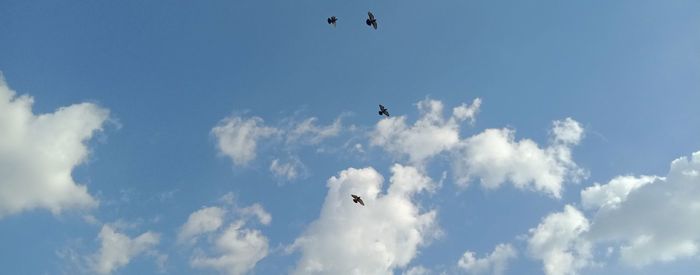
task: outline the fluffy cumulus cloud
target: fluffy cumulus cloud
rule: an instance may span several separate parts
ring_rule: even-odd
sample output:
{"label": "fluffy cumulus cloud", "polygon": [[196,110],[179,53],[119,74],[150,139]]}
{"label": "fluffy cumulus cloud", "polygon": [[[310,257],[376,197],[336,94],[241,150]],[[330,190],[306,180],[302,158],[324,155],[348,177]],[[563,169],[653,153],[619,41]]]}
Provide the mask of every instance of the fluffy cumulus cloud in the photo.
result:
{"label": "fluffy cumulus cloud", "polygon": [[447,151],[452,164],[455,181],[458,185],[465,186],[477,178],[484,188],[495,189],[507,182],[513,183],[516,187],[544,192],[559,199],[563,184],[568,180],[577,181],[585,175],[584,171],[576,165],[572,157],[572,147],[578,144],[584,136],[584,130],[578,122],[571,118],[554,121],[550,133],[550,143],[543,147],[529,139],[515,140],[515,130],[506,128],[502,129],[487,129],[475,135],[464,138],[459,137],[461,121],[473,122],[482,102],[478,97],[469,105],[463,104],[452,109],[450,117],[444,117],[444,106],[442,101],[427,99],[417,103],[421,116],[413,125],[409,125],[404,116],[392,117],[379,121],[370,135],[370,144],[381,148],[398,158],[406,158],[413,166],[422,167],[429,159]]}
{"label": "fluffy cumulus cloud", "polygon": [[584,131],[581,125],[576,121],[571,118],[567,118],[563,120],[558,120],[553,122],[552,134],[555,141],[559,143],[570,144],[578,144],[584,136]]}
{"label": "fluffy cumulus cloud", "polygon": [[210,132],[217,138],[219,152],[231,158],[235,165],[245,165],[255,158],[258,141],[278,133],[278,128],[264,126],[264,122],[260,117],[245,118],[237,116],[231,116],[220,121],[218,125],[213,128]]}
{"label": "fluffy cumulus cloud", "polygon": [[630,192],[654,181],[658,179],[656,176],[643,176],[639,177],[629,176],[620,176],[611,180],[608,184],[602,185],[596,183],[592,186],[585,189],[581,192],[581,199],[584,209],[615,208],[625,201]]}
{"label": "fluffy cumulus cloud", "polygon": [[530,230],[528,246],[531,255],[535,258],[542,260],[547,274],[575,274],[580,269],[595,263],[591,253],[596,246],[604,246],[608,248],[606,253],[608,257],[617,255],[622,263],[639,268],[658,262],[667,262],[695,257],[700,254],[700,152],[696,152],[690,157],[682,157],[673,161],[667,176],[617,176],[605,184],[595,184],[581,191],[582,206],[590,213],[590,218],[586,218],[583,213],[568,204],[562,212],[551,214],[542,220],[538,227]]}
{"label": "fluffy cumulus cloud", "polygon": [[[289,251],[301,251],[301,257],[294,270],[294,274],[393,274],[393,269],[404,267],[417,255],[419,247],[436,237],[439,233],[436,223],[436,211],[421,212],[413,200],[415,194],[433,188],[434,183],[415,168],[398,165],[393,165],[391,183],[386,194],[381,193],[383,177],[372,168],[356,169],[352,168],[342,171],[339,175],[328,180],[328,192],[319,218],[311,224],[305,232],[289,247]],[[366,206],[361,206],[352,202],[350,194],[356,194],[362,197]]]}
{"label": "fluffy cumulus cloud", "polygon": [[384,119],[377,123],[374,130],[371,134],[371,145],[380,146],[397,157],[407,157],[411,163],[419,165],[435,155],[450,149],[459,143],[459,123],[465,120],[473,121],[481,104],[481,100],[476,98],[471,105],[462,105],[453,109],[451,117],[445,118],[443,114],[444,107],[442,101],[427,99],[417,103],[421,116],[413,125],[408,125],[405,116],[401,116]]}
{"label": "fluffy cumulus cloud", "polygon": [[489,189],[498,188],[502,183],[510,182],[519,188],[527,188],[547,193],[559,199],[563,183],[569,179],[577,182],[584,173],[575,163],[572,158],[571,147],[579,142],[583,135],[583,131],[579,123],[569,117],[568,119],[553,122],[552,138],[549,146],[542,148],[536,143],[530,139],[515,140],[514,131],[510,129],[490,129],[461,141],[454,156],[453,166],[456,182],[461,185],[467,185],[473,178],[479,178],[482,186]]}
{"label": "fluffy cumulus cloud", "polygon": [[489,274],[500,275],[505,273],[509,261],[517,257],[517,253],[511,244],[498,244],[492,253],[482,258],[478,258],[474,252],[468,251],[464,253],[462,257],[458,262],[458,266],[468,274]]}
{"label": "fluffy cumulus cloud", "polygon": [[84,162],[88,156],[89,150],[86,144],[95,133],[102,130],[103,125],[109,116],[109,111],[91,103],[82,103],[59,108],[52,113],[34,114],[32,110],[33,98],[26,95],[19,96],[8,87],[1,75],[0,76],[0,138],[0,217],[28,210],[40,208],[48,209],[55,214],[67,209],[95,207],[98,203],[88,192],[86,186],[76,183],[71,175],[74,168]]}
{"label": "fluffy cumulus cloud", "polygon": [[109,274],[121,267],[127,265],[131,259],[153,249],[159,242],[159,234],[150,231],[133,238],[118,232],[110,225],[103,225],[98,237],[101,244],[99,251],[90,258],[92,270],[96,273],[103,274]]}
{"label": "fluffy cumulus cloud", "polygon": [[698,256],[700,249],[700,152],[695,152],[690,158],[684,157],[674,160],[666,177],[652,177],[648,176],[616,178],[606,185],[594,186],[582,191],[583,202],[598,208],[593,215],[591,228],[588,238],[597,243],[617,245],[622,262],[630,265],[640,267],[656,262],[666,262]]}
{"label": "fluffy cumulus cloud", "polygon": [[552,275],[577,274],[580,269],[590,265],[592,256],[591,249],[591,243],[583,236],[590,228],[590,223],[581,212],[571,205],[567,205],[562,212],[553,213],[545,217],[537,227],[530,230],[530,235],[528,241],[528,251],[532,257],[542,261],[545,274]]}
{"label": "fluffy cumulus cloud", "polygon": [[[182,226],[178,235],[179,242],[197,246],[200,242],[199,237],[204,236],[207,243],[195,250],[190,260],[190,265],[195,268],[216,270],[222,273],[235,275],[249,273],[259,261],[268,255],[269,246],[267,237],[263,235],[261,231],[246,226],[252,216],[261,224],[266,225],[271,222],[271,216],[259,203],[248,207],[229,210],[219,207],[207,207],[194,212],[189,217],[186,223]],[[236,213],[231,217],[227,217],[229,212]],[[234,219],[226,225],[230,218]]]}

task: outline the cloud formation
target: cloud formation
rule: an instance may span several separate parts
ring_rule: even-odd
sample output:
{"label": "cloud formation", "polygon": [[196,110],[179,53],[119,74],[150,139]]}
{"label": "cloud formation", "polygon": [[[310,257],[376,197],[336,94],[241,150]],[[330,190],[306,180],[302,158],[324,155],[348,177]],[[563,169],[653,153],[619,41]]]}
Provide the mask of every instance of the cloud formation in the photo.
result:
{"label": "cloud formation", "polygon": [[268,240],[259,230],[255,230],[244,228],[245,223],[240,220],[229,225],[213,242],[213,249],[216,255],[210,256],[198,252],[191,260],[191,265],[196,268],[203,268],[214,269],[226,274],[236,275],[245,274],[254,268],[257,262],[268,255]]}
{"label": "cloud formation", "polygon": [[592,186],[588,187],[581,191],[581,199],[584,209],[616,208],[627,199],[627,196],[633,191],[643,186],[653,182],[660,178],[653,176],[643,176],[639,177],[629,176],[620,176],[611,180],[608,184],[602,185],[596,183]]}
{"label": "cloud formation", "polygon": [[[279,126],[269,126],[265,124],[262,118],[256,116],[248,117],[233,115],[221,120],[211,131],[216,140],[219,153],[230,158],[235,166],[245,166],[256,159],[259,144],[264,141],[269,141],[275,151],[272,155],[276,155],[270,161],[269,170],[275,178],[284,181],[292,181],[304,176],[307,168],[294,152],[301,146],[318,146],[323,140],[337,136],[343,129],[340,116],[330,125],[318,125],[318,119],[314,117],[307,118],[300,121],[295,119],[284,119]],[[279,157],[280,153],[288,156],[286,161]]]}
{"label": "cloud formation", "polygon": [[180,230],[177,238],[179,243],[189,242],[189,243],[193,244],[197,241],[197,237],[203,234],[215,231],[223,225],[223,218],[225,213],[224,209],[217,207],[208,207],[196,211],[191,214],[190,215],[187,221]]}
{"label": "cloud formation", "polygon": [[465,139],[457,147],[458,151],[454,155],[453,168],[457,184],[465,186],[474,178],[479,178],[482,186],[488,189],[494,189],[507,182],[513,183],[517,188],[534,190],[544,192],[555,198],[560,197],[563,184],[568,179],[577,181],[585,174],[572,159],[571,146],[578,144],[582,137],[583,131],[578,122],[570,118],[553,122],[552,141],[548,147],[542,148],[530,139],[515,140],[513,129],[488,129],[483,132]]}
{"label": "cloud formation", "polygon": [[316,117],[311,117],[293,125],[292,129],[287,132],[287,142],[290,143],[301,142],[307,144],[317,144],[325,139],[336,136],[339,134],[342,129],[341,119],[337,118],[331,125],[323,126],[315,125],[318,120]]}
{"label": "cloud formation", "polygon": [[88,192],[86,186],[76,183],[71,175],[74,168],[84,162],[90,153],[86,144],[96,132],[101,131],[104,123],[109,118],[109,111],[91,103],[82,103],[59,108],[55,112],[35,115],[32,110],[33,98],[27,95],[18,96],[7,85],[0,74],[0,128],[2,132],[0,136],[0,217],[38,208],[47,209],[56,215],[67,209],[95,207],[98,203]]}
{"label": "cloud formation", "polygon": [[[269,246],[267,237],[263,235],[260,230],[252,229],[246,226],[251,218],[256,218],[259,223],[265,225],[270,224],[272,217],[260,204],[254,204],[247,207],[241,208],[235,207],[230,211],[220,207],[207,207],[194,212],[189,217],[178,233],[178,242],[196,246],[202,242],[199,237],[206,237],[206,244],[202,244],[194,252],[190,260],[190,265],[195,268],[216,270],[222,273],[234,275],[245,274],[252,270],[259,261],[268,255]],[[226,226],[226,219],[235,218]],[[225,201],[231,201],[231,196],[226,196]],[[232,212],[236,214],[227,218],[227,214]]]}
{"label": "cloud formation", "polygon": [[567,204],[562,212],[553,213],[545,217],[536,228],[530,229],[528,243],[528,251],[532,257],[542,261],[545,274],[550,275],[554,275],[577,274],[580,269],[589,265],[592,257],[591,250],[591,243],[581,236],[590,229],[590,224],[584,215],[574,207]]}
{"label": "cloud formation", "polygon": [[581,197],[583,208],[590,211],[589,219],[572,205],[567,205],[564,211],[548,215],[535,229],[531,229],[528,247],[532,256],[543,261],[544,268],[547,274],[575,274],[581,269],[595,264],[591,251],[597,246],[605,245],[608,249],[607,257],[617,256],[622,263],[639,268],[658,262],[669,262],[699,256],[700,250],[700,152],[695,152],[690,158],[682,157],[673,161],[666,177],[654,176],[617,176],[605,184],[595,184],[581,191]]}
{"label": "cloud formation", "polygon": [[286,162],[276,158],[271,162],[269,169],[272,174],[277,178],[290,181],[296,179],[301,175],[304,170],[304,166],[298,158],[293,158]]}
{"label": "cloud formation", "polygon": [[220,121],[210,132],[217,138],[218,149],[221,153],[231,158],[234,164],[240,166],[245,165],[256,157],[257,142],[261,139],[266,138],[279,133],[279,130],[273,127],[264,126],[264,122],[262,118],[256,117],[248,118],[244,118],[237,116],[230,116]]}
{"label": "cloud formation", "polygon": [[[393,269],[404,267],[418,254],[418,248],[437,236],[439,232],[436,222],[436,210],[421,212],[412,199],[414,195],[433,188],[434,183],[415,168],[396,164],[392,168],[391,184],[386,194],[381,194],[382,176],[372,168],[355,169],[351,168],[341,171],[337,177],[333,177],[328,180],[328,192],[319,217],[287,250],[292,251],[300,251],[302,255],[294,270],[293,274],[393,274]],[[358,194],[367,205],[363,207],[353,203],[350,194]]]}
{"label": "cloud formation", "polygon": [[409,126],[404,115],[383,119],[376,124],[375,128],[370,134],[370,145],[380,147],[397,158],[406,158],[411,164],[421,168],[432,158],[447,151],[450,160],[455,181],[458,185],[466,186],[473,180],[477,178],[484,188],[494,189],[509,181],[519,188],[544,192],[555,198],[560,198],[563,184],[568,180],[579,181],[586,173],[577,166],[572,157],[571,148],[578,144],[584,136],[584,130],[578,122],[571,118],[553,121],[550,133],[550,144],[543,148],[530,139],[515,140],[515,130],[507,128],[499,129],[487,129],[480,133],[466,138],[460,138],[460,125],[465,119],[473,123],[481,105],[481,100],[477,98],[469,105],[464,104],[452,109],[452,115],[446,118],[443,114],[444,106],[441,101],[426,99],[417,104],[421,116],[414,124]]}
{"label": "cloud formation", "polygon": [[[649,176],[615,178],[605,185],[589,187],[581,192],[584,205],[599,207],[593,216],[591,230],[587,237],[597,243],[606,243],[618,246],[621,261],[626,264],[639,267],[658,262],[668,262],[699,255],[700,249],[700,152],[694,152],[690,158],[682,157],[671,162],[670,170],[665,177]],[[593,196],[600,193],[606,194]]]}
{"label": "cloud formation", "polygon": [[91,257],[92,271],[101,274],[109,274],[118,269],[128,264],[131,259],[153,249],[159,243],[160,239],[159,234],[148,231],[134,238],[118,232],[109,225],[103,225],[98,237],[101,244],[99,251]]}
{"label": "cloud formation", "polygon": [[479,274],[487,274],[500,275],[505,273],[509,261],[517,257],[517,253],[511,244],[498,244],[492,253],[482,258],[477,258],[475,253],[470,251],[466,251],[458,262],[458,266],[468,274],[478,275]]}
{"label": "cloud formation", "polygon": [[380,120],[376,125],[374,130],[370,135],[370,145],[381,147],[398,158],[407,157],[410,163],[419,166],[432,157],[452,148],[459,143],[459,123],[465,120],[473,121],[481,105],[481,101],[478,97],[469,105],[462,104],[452,110],[452,115],[447,118],[443,118],[443,103],[437,100],[425,99],[417,104],[421,117],[411,126],[407,125],[405,116],[396,116]]}

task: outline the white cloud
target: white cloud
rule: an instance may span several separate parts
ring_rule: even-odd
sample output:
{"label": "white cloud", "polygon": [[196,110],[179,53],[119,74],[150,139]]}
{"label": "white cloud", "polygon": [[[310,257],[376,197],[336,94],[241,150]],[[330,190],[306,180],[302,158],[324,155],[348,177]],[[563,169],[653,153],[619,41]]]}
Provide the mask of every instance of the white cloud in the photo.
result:
{"label": "white cloud", "polygon": [[401,274],[405,275],[427,275],[432,274],[430,270],[422,266],[414,266],[416,267],[412,267]]}
{"label": "white cloud", "polygon": [[454,156],[453,165],[456,181],[459,185],[465,186],[474,178],[480,178],[481,185],[488,189],[494,189],[506,182],[512,182],[517,188],[528,188],[547,193],[559,199],[564,181],[568,179],[576,181],[583,175],[583,171],[576,165],[571,156],[571,146],[579,142],[583,131],[575,120],[568,118],[563,121],[553,121],[553,143],[545,148],[540,148],[534,141],[527,139],[516,141],[514,137],[514,131],[509,129],[488,129],[481,133],[463,140],[458,147],[459,151]]}
{"label": "white cloud", "polygon": [[[244,227],[249,217],[255,217],[261,224],[266,225],[270,224],[272,217],[260,204],[254,204],[248,207],[240,208],[233,206],[233,211],[228,211],[219,207],[209,207],[201,209],[191,214],[186,223],[182,226],[178,236],[178,242],[188,241],[192,246],[200,243],[198,236],[205,236],[207,246],[200,244],[195,250],[194,254],[190,260],[190,265],[195,268],[213,269],[222,273],[235,275],[244,274],[252,270],[259,261],[267,256],[269,247],[268,240],[261,231]],[[235,219],[224,227],[227,219],[226,214],[231,212],[238,213],[238,216],[229,217]],[[224,196],[223,201],[233,205],[233,194],[229,193]]]}
{"label": "white cloud", "polygon": [[293,158],[288,162],[284,162],[278,159],[274,159],[271,163],[269,169],[276,178],[282,179],[291,181],[299,177],[301,172],[300,170],[304,170],[304,165],[297,158]]}
{"label": "white cloud", "polygon": [[55,214],[67,209],[95,207],[98,203],[88,192],[86,186],[76,183],[71,175],[74,168],[84,162],[88,156],[89,150],[85,143],[90,140],[95,132],[102,130],[102,126],[109,116],[109,111],[91,103],[82,103],[59,108],[55,112],[35,115],[32,111],[33,98],[27,95],[19,96],[8,87],[0,74],[0,128],[2,132],[0,136],[0,217],[28,210],[40,208],[48,209]]}
{"label": "white cloud", "polygon": [[499,275],[504,274],[505,270],[507,269],[508,261],[517,257],[517,251],[509,244],[498,244],[491,254],[482,258],[477,258],[475,253],[470,251],[466,251],[458,262],[458,266],[464,270],[468,274],[488,274]]}
{"label": "white cloud", "polygon": [[[292,181],[304,176],[307,168],[294,153],[298,146],[317,146],[326,139],[337,136],[343,129],[340,116],[331,125],[317,125],[318,119],[314,117],[298,120],[291,118],[283,119],[281,123],[277,123],[278,127],[266,126],[262,118],[255,116],[248,118],[234,115],[222,119],[211,131],[217,142],[217,148],[220,153],[230,158],[235,166],[245,166],[257,157],[258,146],[264,141],[270,141],[264,144],[272,148],[270,155],[272,155],[269,170],[276,179]],[[282,153],[290,156],[287,161],[282,160],[278,155]],[[324,151],[322,147],[316,151]]]}
{"label": "white cloud", "polygon": [[618,253],[622,263],[639,268],[658,262],[668,262],[700,256],[700,152],[695,152],[690,158],[684,157],[674,160],[666,176],[619,176],[602,185],[597,183],[581,191],[581,198],[584,208],[591,211],[592,218],[588,219],[572,206],[567,205],[564,211],[547,216],[537,228],[530,231],[529,248],[532,256],[543,261],[547,274],[574,274],[583,267],[594,265],[591,252],[595,245],[604,246],[606,259]]}
{"label": "white cloud", "polygon": [[98,237],[101,243],[101,247],[97,253],[91,257],[92,266],[92,270],[100,274],[109,274],[119,268],[128,264],[131,259],[152,249],[159,243],[159,234],[148,232],[144,233],[133,239],[126,235],[115,231],[110,225],[103,225]]}
{"label": "white cloud", "polygon": [[[392,167],[391,184],[386,195],[380,193],[383,177],[372,168],[355,169],[351,168],[340,172],[339,176],[330,178],[327,185],[329,189],[319,218],[311,224],[305,232],[289,247],[289,251],[300,251],[302,255],[294,271],[295,274],[393,274],[393,269],[404,267],[417,255],[419,247],[425,244],[439,233],[436,223],[436,211],[421,212],[411,199],[414,195],[425,190],[430,190],[434,183],[415,168],[398,165]],[[367,205],[363,207],[352,202],[350,194],[359,194]]]}
{"label": "white cloud", "polygon": [[590,227],[589,222],[583,214],[571,205],[566,205],[564,211],[551,214],[544,218],[536,228],[530,229],[530,236],[528,240],[528,249],[531,256],[543,262],[543,268],[546,275],[553,275],[577,274],[579,270],[591,264],[591,243],[581,236],[588,231]]}
{"label": "white cloud", "polygon": [[[641,267],[656,262],[667,262],[697,256],[700,248],[700,152],[695,152],[691,158],[684,157],[674,160],[666,177],[627,177],[613,179],[610,183],[600,186],[594,186],[583,191],[582,196],[584,203],[588,201],[589,206],[600,206],[593,218],[589,238],[598,243],[611,243],[618,246],[622,262],[629,265]],[[605,192],[603,196],[595,197],[591,194],[599,194]]]}
{"label": "white cloud", "polygon": [[603,207],[608,207],[615,208],[624,201],[625,201],[630,192],[654,181],[658,178],[653,176],[643,176],[639,177],[629,176],[620,176],[611,180],[608,184],[602,185],[596,183],[592,186],[581,191],[581,198],[584,209],[597,209]]}
{"label": "white cloud", "polygon": [[555,142],[577,145],[580,142],[584,135],[584,130],[579,123],[571,118],[565,118],[567,119],[554,121],[553,125],[552,132]]}
{"label": "white cloud", "polygon": [[219,151],[223,154],[231,158],[235,165],[241,166],[246,164],[255,159],[257,144],[260,139],[266,138],[279,133],[279,130],[273,127],[264,126],[262,118],[257,117],[247,118],[243,118],[236,116],[230,116],[220,121],[210,132],[217,138]]}
{"label": "white cloud", "polygon": [[379,146],[396,157],[406,157],[412,165],[422,168],[429,159],[444,152],[450,152],[455,181],[459,185],[465,186],[475,178],[480,179],[481,185],[488,189],[498,188],[502,183],[511,182],[518,188],[526,188],[547,193],[559,199],[565,180],[577,181],[584,176],[584,171],[577,166],[571,155],[571,147],[577,145],[583,137],[584,131],[580,124],[571,118],[554,121],[552,125],[550,145],[543,148],[530,139],[515,140],[513,129],[488,129],[476,135],[462,139],[459,135],[461,122],[465,120],[473,121],[481,105],[481,101],[478,97],[469,105],[462,104],[452,110],[452,115],[446,119],[443,115],[444,106],[441,101],[426,99],[417,104],[421,114],[420,118],[412,125],[408,125],[404,116],[393,117],[379,120],[370,136],[370,145]]}
{"label": "white cloud", "polygon": [[244,222],[240,220],[231,224],[218,236],[214,242],[214,249],[217,255],[213,256],[207,256],[203,254],[194,256],[191,260],[191,266],[198,268],[209,268],[214,269],[226,274],[237,275],[247,273],[255,267],[256,263],[265,257],[268,253],[268,239],[258,230],[247,229],[243,228]]}
{"label": "white cloud", "polygon": [[265,225],[269,225],[272,219],[271,215],[267,212],[264,209],[260,204],[256,203],[252,205],[251,206],[240,209],[237,211],[239,212],[245,216],[252,216],[256,217],[261,224]]}
{"label": "white cloud", "polygon": [[224,209],[217,207],[209,207],[198,210],[190,215],[187,221],[182,227],[178,235],[178,243],[188,242],[192,244],[196,241],[196,237],[202,234],[215,231],[223,225],[223,217],[226,211]]}
{"label": "white cloud", "polygon": [[480,98],[475,98],[471,105],[467,105],[463,103],[463,104],[453,109],[453,115],[455,119],[460,120],[469,120],[472,124],[476,118],[476,114],[479,112],[481,104],[482,103]]}
{"label": "white cloud", "polygon": [[310,144],[317,144],[327,138],[337,136],[340,132],[342,128],[341,119],[337,118],[331,125],[323,126],[317,126],[316,123],[318,119],[315,117],[310,117],[295,125],[293,127],[287,134],[287,142],[291,143],[296,142],[300,142]]}
{"label": "white cloud", "polygon": [[446,120],[443,116],[443,105],[441,101],[427,99],[419,102],[418,107],[422,117],[411,126],[407,125],[405,116],[392,117],[380,120],[371,134],[371,145],[381,147],[398,157],[407,157],[412,164],[420,165],[428,159],[457,145],[459,141],[459,123],[466,119],[473,120],[482,101],[478,98],[469,106],[461,105],[453,110],[453,115]]}

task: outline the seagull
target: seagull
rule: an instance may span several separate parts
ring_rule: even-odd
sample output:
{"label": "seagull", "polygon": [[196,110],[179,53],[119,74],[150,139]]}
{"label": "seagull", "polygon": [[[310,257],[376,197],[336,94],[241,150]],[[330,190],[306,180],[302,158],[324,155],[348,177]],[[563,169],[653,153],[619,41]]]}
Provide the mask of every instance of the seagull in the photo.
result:
{"label": "seagull", "polygon": [[382,105],[381,104],[379,105],[380,111],[379,109],[378,113],[381,117],[381,115],[385,115],[387,117],[391,116],[390,115],[387,108],[386,108]]}
{"label": "seagull", "polygon": [[362,201],[361,197],[353,194],[351,194],[354,203],[359,203],[363,206],[364,206],[364,202]]}
{"label": "seagull", "polygon": [[327,19],[328,24],[334,25],[332,26],[334,27],[336,26],[336,22],[338,19],[334,16],[332,16]]}
{"label": "seagull", "polygon": [[376,31],[377,27],[377,21],[373,14],[372,15],[371,11],[367,13],[369,18],[366,20],[366,24],[369,26],[372,26]]}

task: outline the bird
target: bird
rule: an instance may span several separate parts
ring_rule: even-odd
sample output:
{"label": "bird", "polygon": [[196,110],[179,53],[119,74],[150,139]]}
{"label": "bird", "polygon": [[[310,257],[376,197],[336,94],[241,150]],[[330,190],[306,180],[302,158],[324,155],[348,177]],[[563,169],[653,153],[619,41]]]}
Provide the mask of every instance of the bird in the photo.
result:
{"label": "bird", "polygon": [[378,113],[381,117],[381,115],[385,115],[386,117],[390,117],[390,115],[387,108],[386,108],[382,105],[381,104],[379,105],[380,111],[379,109]]}
{"label": "bird", "polygon": [[356,196],[358,195],[351,194],[354,203],[358,203],[362,205],[363,206],[365,205],[363,201],[360,196]]}
{"label": "bird", "polygon": [[332,16],[328,18],[327,19],[328,24],[333,25],[334,28],[336,25],[336,21],[338,20],[337,17],[333,16]]}
{"label": "bird", "polygon": [[368,13],[368,17],[370,17],[366,20],[366,24],[369,26],[372,26],[376,31],[377,27],[377,21],[373,14],[372,14],[370,10]]}

